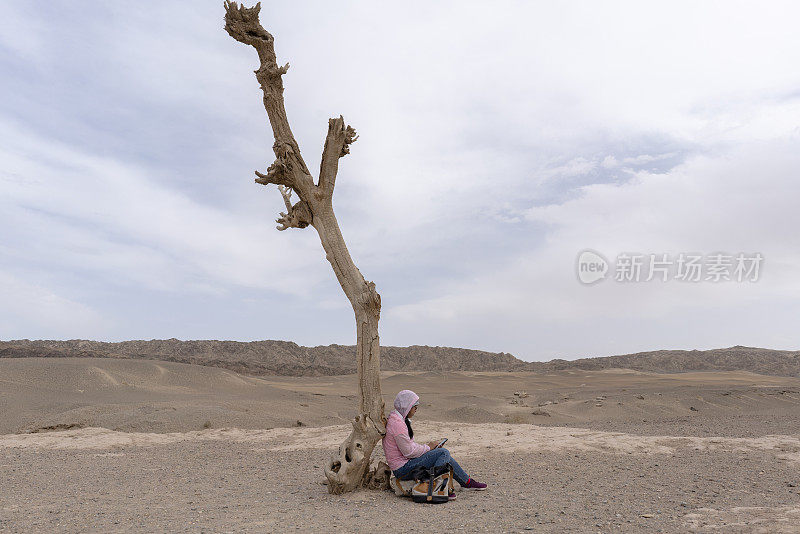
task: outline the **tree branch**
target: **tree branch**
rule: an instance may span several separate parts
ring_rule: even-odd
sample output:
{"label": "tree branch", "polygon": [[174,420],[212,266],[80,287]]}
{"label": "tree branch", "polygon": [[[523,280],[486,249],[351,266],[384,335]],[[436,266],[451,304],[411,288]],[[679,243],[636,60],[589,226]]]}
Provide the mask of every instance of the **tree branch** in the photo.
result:
{"label": "tree branch", "polygon": [[355,129],[350,126],[345,125],[344,119],[341,115],[339,118],[333,118],[329,119],[329,127],[323,151],[320,168],[319,183],[319,187],[327,198],[331,198],[333,191],[338,170],[338,159],[349,153],[349,145],[358,139]]}
{"label": "tree branch", "polygon": [[291,176],[286,171],[285,163],[276,160],[273,164],[268,167],[266,175],[258,171],[254,171],[257,177],[254,182],[264,185],[273,184],[281,186],[291,186],[292,184]]}
{"label": "tree branch", "polygon": [[268,115],[275,139],[274,149],[277,160],[270,168],[278,164],[271,174],[269,170],[266,175],[257,172],[258,183],[275,183],[283,185],[291,185],[302,199],[306,200],[310,199],[314,184],[307,167],[300,154],[300,150],[289,125],[284,104],[282,75],[288,71],[288,64],[278,67],[274,46],[274,37],[262,27],[259,21],[260,2],[250,9],[231,1],[225,1],[225,29],[230,36],[240,42],[254,47],[259,55],[260,67],[254,72],[263,92],[263,102]]}
{"label": "tree branch", "polygon": [[291,199],[292,189],[289,187],[278,185],[279,192],[280,192],[284,201],[285,207],[286,205],[287,211],[292,209]]}
{"label": "tree branch", "polygon": [[276,161],[268,167],[266,175],[256,171],[254,172],[258,177],[255,182],[263,185],[272,184],[289,186],[299,190],[299,185],[295,179],[295,175],[292,171],[294,166],[293,159],[294,151],[291,146],[276,139],[273,145],[273,150],[276,156]]}
{"label": "tree branch", "polygon": [[291,204],[291,200],[292,188],[287,186],[277,185],[283,199],[288,212],[281,212],[279,218],[275,220],[280,225],[276,227],[279,231],[283,231],[290,227],[299,228],[304,228],[311,224],[312,220],[312,213],[308,205],[305,201],[301,200],[294,205]]}

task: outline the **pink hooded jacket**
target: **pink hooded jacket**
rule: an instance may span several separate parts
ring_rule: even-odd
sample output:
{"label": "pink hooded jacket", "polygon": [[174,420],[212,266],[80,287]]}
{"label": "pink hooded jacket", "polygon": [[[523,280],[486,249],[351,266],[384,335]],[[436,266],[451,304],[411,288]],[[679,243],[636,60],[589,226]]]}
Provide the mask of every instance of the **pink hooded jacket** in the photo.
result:
{"label": "pink hooded jacket", "polygon": [[389,415],[386,426],[386,433],[382,440],[383,447],[389,468],[394,471],[403,466],[409,459],[418,457],[430,450],[429,446],[416,443],[409,436],[408,429],[405,423],[405,418],[413,406],[418,403],[419,397],[411,390],[402,390],[397,395],[394,401],[394,409]]}

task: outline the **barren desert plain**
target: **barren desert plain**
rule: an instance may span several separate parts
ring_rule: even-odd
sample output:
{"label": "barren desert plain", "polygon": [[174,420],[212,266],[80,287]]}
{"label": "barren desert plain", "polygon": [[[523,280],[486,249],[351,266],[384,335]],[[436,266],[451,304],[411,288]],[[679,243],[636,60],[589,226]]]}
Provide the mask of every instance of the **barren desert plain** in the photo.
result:
{"label": "barren desert plain", "polygon": [[414,427],[418,442],[448,436],[448,448],[470,474],[490,485],[487,492],[458,491],[456,500],[437,506],[419,505],[386,491],[364,490],[339,496],[327,493],[322,467],[346,435],[355,410],[356,376],[250,376],[219,368],[162,361],[97,358],[1,358],[0,369],[0,532],[552,532],[800,532],[800,379],[736,371],[663,374],[619,369],[540,372],[383,372],[382,388],[387,408],[399,389],[413,389],[422,399]]}

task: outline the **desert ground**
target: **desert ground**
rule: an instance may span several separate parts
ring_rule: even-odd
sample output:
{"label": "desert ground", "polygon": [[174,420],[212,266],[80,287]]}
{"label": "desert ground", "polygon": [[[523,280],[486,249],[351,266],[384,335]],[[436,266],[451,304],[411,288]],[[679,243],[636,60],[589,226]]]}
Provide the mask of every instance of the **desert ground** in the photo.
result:
{"label": "desert ground", "polygon": [[398,389],[414,389],[422,398],[414,427],[419,441],[448,436],[448,448],[472,476],[489,484],[487,492],[460,491],[456,500],[440,506],[419,505],[386,491],[361,491],[341,496],[328,495],[321,468],[346,434],[356,404],[354,376],[296,377],[252,377],[217,368],[157,361],[78,358],[0,358],[0,532],[263,532],[267,531],[438,532],[800,532],[800,379],[735,372],[656,374],[626,370],[499,373],[386,372],[382,384],[388,410]]}

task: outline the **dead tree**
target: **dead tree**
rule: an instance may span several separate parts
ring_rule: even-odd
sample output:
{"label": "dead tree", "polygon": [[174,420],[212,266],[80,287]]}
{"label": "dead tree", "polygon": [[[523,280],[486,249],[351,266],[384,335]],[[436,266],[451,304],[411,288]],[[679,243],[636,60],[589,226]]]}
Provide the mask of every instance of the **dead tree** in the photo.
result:
{"label": "dead tree", "polygon": [[[278,230],[311,226],[317,231],[326,256],[355,313],[357,332],[356,354],[359,389],[358,414],[352,423],[353,430],[325,469],[329,491],[334,494],[350,491],[364,484],[374,486],[383,484],[386,469],[382,466],[372,472],[368,470],[373,449],[385,432],[384,404],[381,396],[380,377],[380,353],[378,329],[381,302],[374,283],[366,281],[350,256],[333,210],[332,199],[340,158],[349,153],[349,147],[357,138],[355,130],[346,124],[341,116],[329,120],[328,131],[322,154],[319,176],[316,184],[303,159],[287,119],[284,103],[282,75],[287,72],[289,65],[279,66],[276,60],[273,36],[262,27],[259,21],[260,3],[250,9],[226,0],[225,29],[236,41],[255,47],[261,66],[254,72],[263,92],[263,101],[274,135],[273,151],[276,159],[264,173],[255,170],[257,184],[276,184],[286,205],[286,212],[280,213]],[[292,205],[292,193],[297,195],[298,201]]]}

